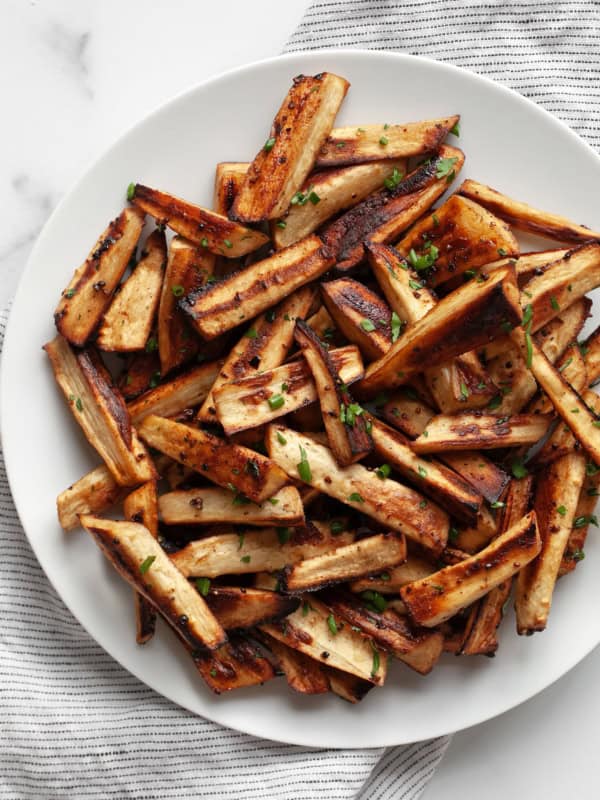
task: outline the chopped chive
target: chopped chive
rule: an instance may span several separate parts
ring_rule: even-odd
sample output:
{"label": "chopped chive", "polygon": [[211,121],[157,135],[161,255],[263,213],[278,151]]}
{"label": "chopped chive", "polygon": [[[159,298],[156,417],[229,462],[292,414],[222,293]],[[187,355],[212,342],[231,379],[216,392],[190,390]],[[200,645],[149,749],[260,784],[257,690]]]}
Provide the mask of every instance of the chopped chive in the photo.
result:
{"label": "chopped chive", "polygon": [[338,627],[334,618],[333,614],[329,614],[327,620],[327,624],[331,634],[335,636],[338,632]]}
{"label": "chopped chive", "polygon": [[372,643],[373,655],[373,659],[371,673],[371,678],[375,677],[380,667],[380,659],[379,652],[375,648]]}
{"label": "chopped chive", "polygon": [[65,290],[64,296],[70,299],[71,298],[76,294],[76,290],[74,289],[70,289],[66,291]]}
{"label": "chopped chive", "polygon": [[387,146],[389,142],[388,138],[384,136],[381,136],[379,140],[379,144],[383,146]]}
{"label": "chopped chive", "polygon": [[210,578],[201,577],[196,579],[195,584],[196,582],[196,587],[199,592],[202,596],[207,596],[210,588],[211,582]]}
{"label": "chopped chive", "polygon": [[297,465],[298,473],[301,479],[306,483],[310,483],[312,479],[312,475],[310,465],[308,461],[306,450],[300,445],[299,445],[301,460]]}
{"label": "chopped chive", "polygon": [[209,246],[209,242],[207,238],[205,237],[203,237],[200,243],[202,247],[206,248]]}
{"label": "chopped chive", "polygon": [[460,124],[458,120],[450,130],[450,133],[458,137],[460,136]]}
{"label": "chopped chive", "polygon": [[318,204],[319,203],[321,198],[319,196],[316,192],[312,191],[311,191],[308,196],[308,200],[314,205]]}
{"label": "chopped chive", "polygon": [[352,492],[348,497],[348,501],[353,502],[360,503],[364,503],[364,500],[362,496],[357,492]]}
{"label": "chopped chive", "polygon": [[512,473],[515,478],[520,479],[525,477],[529,474],[527,469],[524,465],[521,459],[516,459],[512,462],[511,469]]}
{"label": "chopped chive", "polygon": [[565,516],[567,512],[566,506],[562,505],[556,508],[557,512],[557,513],[562,516]]}
{"label": "chopped chive", "polygon": [[77,397],[76,402],[75,400],[75,405],[77,409],[77,410],[81,412],[83,409],[83,405],[82,401],[80,397]]}
{"label": "chopped chive", "polygon": [[329,525],[332,535],[337,535],[345,530],[345,525],[342,521],[334,520]]}
{"label": "chopped chive", "polygon": [[367,319],[363,319],[360,323],[360,327],[367,332],[371,332],[375,330],[375,326],[373,322],[371,320]]}
{"label": "chopped chive", "polygon": [[533,352],[533,348],[531,336],[529,331],[525,331],[526,355],[526,365],[529,370],[532,366]]}
{"label": "chopped chive", "polygon": [[423,467],[420,464],[418,467],[418,474],[423,478],[427,476],[427,470]]}
{"label": "chopped chive", "polygon": [[383,464],[375,470],[376,476],[383,480],[389,477],[391,472],[391,468],[389,464]]}
{"label": "chopped chive", "polygon": [[469,390],[465,383],[461,381],[460,388],[461,397],[466,400],[469,396]]}
{"label": "chopped chive", "polygon": [[276,529],[278,537],[280,544],[286,544],[289,540],[291,536],[291,531],[289,527],[277,527]]}
{"label": "chopped chive", "polygon": [[150,568],[156,559],[156,556],[152,555],[146,558],[140,565],[139,569],[141,574],[145,574]]}
{"label": "chopped chive", "polygon": [[276,224],[278,228],[285,229],[287,225],[287,224],[285,221],[281,220],[276,223]]}
{"label": "chopped chive", "polygon": [[490,508],[495,509],[504,508],[506,504],[502,501],[495,501],[490,504]]}
{"label": "chopped chive", "polygon": [[533,316],[533,309],[531,304],[527,304],[524,310],[522,321],[522,327],[526,329],[532,320]]}
{"label": "chopped chive", "polygon": [[277,431],[276,436],[277,440],[280,444],[285,445],[287,444],[287,439],[280,433],[282,432]]}
{"label": "chopped chive", "polygon": [[366,590],[361,593],[360,597],[370,607],[375,611],[380,613],[386,610],[387,606],[387,601],[379,592],[372,590]]}
{"label": "chopped chive", "polygon": [[282,407],[285,403],[285,399],[282,394],[276,394],[269,397],[268,402],[269,405],[272,410],[276,410]]}
{"label": "chopped chive", "polygon": [[136,189],[136,184],[132,182],[128,185],[126,196],[127,194],[127,199],[128,201],[132,201],[135,195]]}
{"label": "chopped chive", "polygon": [[274,137],[270,137],[265,143],[263,148],[265,152],[270,152],[273,148],[275,144],[276,140]]}
{"label": "chopped chive", "polygon": [[556,298],[555,297],[551,297],[550,299],[550,303],[553,310],[558,311],[560,310],[560,306]]}
{"label": "chopped chive", "polygon": [[172,293],[174,297],[182,297],[185,291],[184,287],[181,285],[176,284],[171,287]]}
{"label": "chopped chive", "polygon": [[241,557],[240,561],[247,564],[248,562],[249,564],[251,560],[251,556],[250,555],[246,555],[242,557]]}
{"label": "chopped chive", "polygon": [[258,338],[258,333],[255,327],[251,327],[245,334],[245,337],[250,339],[254,339]]}
{"label": "chopped chive", "polygon": [[228,239],[224,239],[223,242],[226,247],[230,249],[234,246],[233,245],[232,242]]}

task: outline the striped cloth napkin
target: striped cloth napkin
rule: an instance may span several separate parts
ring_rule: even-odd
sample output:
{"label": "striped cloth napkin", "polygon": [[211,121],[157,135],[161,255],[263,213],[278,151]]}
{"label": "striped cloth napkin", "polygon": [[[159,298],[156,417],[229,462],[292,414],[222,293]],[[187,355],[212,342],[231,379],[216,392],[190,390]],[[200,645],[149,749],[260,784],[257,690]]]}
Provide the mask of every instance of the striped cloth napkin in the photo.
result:
{"label": "striped cloth napkin", "polygon": [[[0,452],[0,798],[35,800],[129,798],[140,800],[199,797],[255,800],[417,800],[448,746],[448,737],[397,748],[330,751],[277,744],[225,729],[175,706],[132,677],[99,648],[71,615],[47,581],[26,540],[12,503]],[[312,3],[285,51],[343,46],[395,50],[421,54],[484,73],[534,99],[600,148],[600,4],[592,0],[576,2],[462,2],[458,0],[355,0]],[[6,314],[0,316],[0,347],[6,321]]]}

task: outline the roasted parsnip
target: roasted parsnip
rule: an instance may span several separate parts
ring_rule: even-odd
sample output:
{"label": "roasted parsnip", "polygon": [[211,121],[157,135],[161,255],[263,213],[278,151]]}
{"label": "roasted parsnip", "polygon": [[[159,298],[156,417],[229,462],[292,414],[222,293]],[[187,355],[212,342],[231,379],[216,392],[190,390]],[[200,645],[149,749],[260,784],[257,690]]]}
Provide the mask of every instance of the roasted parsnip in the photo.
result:
{"label": "roasted parsnip", "polygon": [[438,303],[431,311],[409,328],[390,349],[387,354],[369,366],[359,386],[360,392],[368,397],[384,389],[392,388],[407,382],[412,375],[422,370],[423,364],[435,366],[463,353],[481,346],[495,337],[503,324],[509,326],[517,324],[521,321],[522,315],[515,278],[514,266],[496,270],[483,283],[471,282],[451,293]]}
{"label": "roasted parsnip", "polygon": [[111,381],[97,354],[92,350],[74,351],[64,338],[59,335],[43,347],[51,362],[55,378],[67,401],[71,412],[88,440],[104,461],[117,483],[122,486],[135,485],[156,477],[154,465],[131,422],[129,413],[122,397]]}
{"label": "roasted parsnip", "polygon": [[519,571],[537,556],[542,546],[535,515],[533,511],[496,539],[482,551],[456,564],[446,567],[431,575],[401,588],[400,594],[414,623],[428,627],[433,627],[451,618],[461,609],[467,606]]}
{"label": "roasted parsnip", "polygon": [[254,264],[222,281],[180,300],[180,307],[187,313],[198,332],[206,339],[211,339],[253,318],[285,298],[293,291],[318,278],[334,264],[334,257],[318,237],[313,235]]}
{"label": "roasted parsnip", "polygon": [[109,351],[128,352],[144,349],[150,335],[162,288],[166,259],[166,244],[164,233],[156,230],[146,239],[140,260],[115,297],[104,316],[98,332],[97,343],[101,349]]}
{"label": "roasted parsnip", "polygon": [[154,606],[191,648],[203,647],[213,650],[226,642],[226,634],[200,595],[175,567],[158,542],[144,526],[135,522],[109,520],[87,515],[81,515],[81,524],[92,536],[100,548],[122,577],[126,580]]}
{"label": "roasted parsnip", "polygon": [[293,479],[300,479],[328,495],[371,517],[385,527],[405,534],[428,550],[437,553],[444,548],[447,538],[449,524],[447,515],[434,503],[425,501],[421,494],[389,478],[381,479],[376,472],[368,470],[361,463],[339,468],[330,450],[306,436],[280,425],[272,424],[267,430],[266,445],[271,458]]}
{"label": "roasted parsnip", "polygon": [[283,576],[283,587],[289,594],[296,594],[306,591],[315,591],[334,584],[351,580],[392,567],[406,560],[406,542],[403,536],[396,533],[388,533],[371,536],[350,544],[344,545],[327,554],[312,557],[289,566],[285,570]]}
{"label": "roasted parsnip", "polygon": [[261,623],[267,622],[284,617],[293,612],[299,605],[298,599],[273,592],[254,588],[231,586],[210,586],[205,594],[204,587],[210,582],[206,580],[197,581],[197,586],[206,600],[207,604],[216,618],[225,630],[250,628]]}
{"label": "roasted parsnip", "polygon": [[214,394],[227,383],[252,376],[274,368],[283,363],[293,342],[295,324],[297,319],[304,319],[309,312],[315,296],[315,289],[307,286],[296,291],[279,305],[258,317],[231,350],[218,375],[197,416],[200,421],[209,423],[217,421],[217,412],[215,407]]}
{"label": "roasted parsnip", "polygon": [[461,195],[472,199],[485,207],[517,229],[533,233],[563,242],[570,242],[579,243],[594,240],[600,240],[600,232],[596,232],[584,226],[579,225],[564,217],[537,209],[525,203],[513,199],[485,185],[473,180],[467,179],[461,185],[458,190]]}
{"label": "roasted parsnip", "polygon": [[439,415],[430,420],[425,430],[411,445],[415,453],[429,453],[452,450],[493,449],[536,444],[547,432],[552,420],[551,415],[523,414],[506,417],[481,413],[465,413],[454,415]]}
{"label": "roasted parsnip", "polygon": [[354,534],[346,530],[334,536],[329,526],[323,523],[307,523],[306,526],[295,528],[269,528],[245,531],[241,533],[224,533],[191,542],[172,556],[173,562],[184,575],[213,578],[222,575],[244,574],[264,571],[269,572],[282,569],[288,565],[329,552],[354,540]]}
{"label": "roasted parsnip", "polygon": [[399,124],[373,124],[360,127],[351,126],[333,129],[318,154],[316,163],[320,168],[375,161],[382,159],[406,158],[436,152],[448,134],[460,121],[459,114],[446,118]]}
{"label": "roasted parsnip", "polygon": [[86,260],[75,272],[68,286],[64,291],[54,314],[54,318],[57,329],[67,341],[78,346],[85,345],[111,303],[115,291],[132,257],[142,230],[144,215],[136,209],[126,208],[116,219],[112,221],[92,249]]}
{"label": "roasted parsnip", "polygon": [[515,604],[518,634],[528,634],[542,630],[546,627],[552,601],[553,592],[564,551],[574,522],[580,492],[584,482],[586,469],[585,457],[581,454],[566,454],[546,467],[538,479],[533,506],[538,519],[541,538],[541,551],[535,561],[524,568],[517,577]]}
{"label": "roasted parsnip", "polygon": [[252,162],[231,210],[233,218],[245,222],[254,222],[281,217],[286,211],[295,194],[300,190],[306,178],[313,167],[318,153],[331,130],[336,115],[349,87],[349,83],[344,79],[331,73],[324,72],[313,77],[301,75],[295,78],[274,120],[267,140]]}
{"label": "roasted parsnip", "polygon": [[137,207],[154,218],[158,224],[166,225],[182,237],[212,253],[231,258],[242,256],[252,252],[268,242],[268,237],[259,231],[248,228],[222,215],[165,192],[148,187],[138,183],[133,194],[132,201]]}
{"label": "roasted parsnip", "polygon": [[458,195],[452,195],[446,202],[415,225],[396,245],[396,250],[416,268],[427,274],[428,284],[435,287],[463,274],[468,270],[474,270],[494,260],[498,254],[511,257],[519,254],[519,246],[508,226],[480,205]]}
{"label": "roasted parsnip", "polygon": [[[124,516],[130,521],[142,524],[156,540],[158,536],[158,510],[156,481],[149,481],[128,494],[124,502]],[[134,595],[134,605],[136,621],[136,639],[138,644],[144,644],[152,638],[155,632],[156,614],[154,608],[143,595],[136,591]]]}
{"label": "roasted parsnip", "polygon": [[296,323],[295,340],[301,349],[302,353],[312,375],[316,390],[329,445],[337,462],[344,467],[364,458],[372,449],[372,442],[367,430],[364,414],[358,409],[359,414],[354,412],[355,406],[347,388],[343,382],[332,358],[317,336],[306,324],[300,320]]}
{"label": "roasted parsnip", "polygon": [[261,630],[278,640],[320,662],[352,674],[377,685],[383,685],[387,670],[387,660],[372,641],[367,639],[347,625],[337,621],[326,605],[316,598],[312,596],[301,603],[300,608],[280,622],[261,626]]}
{"label": "roasted parsnip", "polygon": [[161,518],[166,525],[202,525],[223,523],[230,524],[243,524],[255,526],[266,526],[271,524],[300,525],[304,523],[304,510],[302,500],[296,487],[288,486],[281,489],[261,505],[252,503],[240,502],[239,495],[232,494],[230,490],[218,488],[201,488],[169,492],[159,497],[159,506]]}
{"label": "roasted parsnip", "polygon": [[[302,360],[290,362],[281,366],[244,379],[228,382],[215,391],[214,402],[218,420],[228,435],[259,426],[311,404],[318,399],[317,390],[310,371],[306,363]],[[361,378],[364,373],[364,367],[358,349],[352,345],[330,351],[331,360],[342,381],[347,385]]]}
{"label": "roasted parsnip", "polygon": [[281,220],[271,223],[271,233],[274,244],[279,249],[290,245],[311,234],[332,217],[364,200],[370,193],[378,189],[387,182],[398,180],[406,173],[406,160],[401,158],[365,163],[319,171],[309,175],[297,194],[292,199],[292,203]]}
{"label": "roasted parsnip", "polygon": [[211,481],[257,503],[261,503],[276,494],[289,480],[285,472],[272,461],[259,453],[242,446],[231,444],[215,436],[198,429],[154,415],[148,415],[141,423],[139,427],[140,436],[151,446],[164,453],[180,463],[190,467]]}

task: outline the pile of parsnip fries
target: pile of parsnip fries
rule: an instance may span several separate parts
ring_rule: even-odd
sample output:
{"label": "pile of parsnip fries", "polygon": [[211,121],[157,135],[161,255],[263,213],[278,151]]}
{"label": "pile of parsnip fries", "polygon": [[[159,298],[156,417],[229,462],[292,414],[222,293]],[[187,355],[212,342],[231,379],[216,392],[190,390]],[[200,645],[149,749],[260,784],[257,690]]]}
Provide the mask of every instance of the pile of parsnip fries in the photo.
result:
{"label": "pile of parsnip fries", "polygon": [[[156,189],[131,183],[126,208],[111,222],[64,290],[55,314],[57,336],[44,346],[68,407],[103,463],[58,496],[58,516],[65,531],[85,527],[122,577],[134,587],[138,643],[152,638],[158,613],[190,652],[203,680],[216,692],[257,684],[283,674],[293,689],[308,694],[332,691],[353,703],[384,682],[390,657],[425,675],[445,652],[494,655],[498,629],[514,583],[517,632],[526,635],[546,628],[556,581],[580,562],[600,486],[600,403],[590,387],[600,376],[600,332],[577,342],[592,305],[586,294],[600,284],[600,233],[536,209],[469,178],[445,197],[463,167],[466,155],[446,138],[459,135],[459,116],[409,123],[332,127],[350,84],[338,75],[297,76],[252,163],[217,163],[212,211]],[[521,253],[514,230],[533,232],[561,244],[541,252]],[[157,224],[137,250],[147,220]],[[120,519],[100,516],[117,506]]]}

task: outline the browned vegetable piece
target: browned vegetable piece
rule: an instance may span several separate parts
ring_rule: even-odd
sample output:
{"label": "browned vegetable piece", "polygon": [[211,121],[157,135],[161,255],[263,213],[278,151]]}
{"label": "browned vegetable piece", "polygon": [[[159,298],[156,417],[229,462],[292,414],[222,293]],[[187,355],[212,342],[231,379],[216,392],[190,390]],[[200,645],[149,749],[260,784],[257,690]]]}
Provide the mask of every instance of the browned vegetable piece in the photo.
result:
{"label": "browned vegetable piece", "polygon": [[[438,154],[425,164],[419,166],[405,177],[393,188],[384,188],[372,194],[323,229],[323,240],[337,255],[336,270],[346,271],[359,264],[365,256],[365,242],[370,241],[387,243],[395,239],[419,219],[448,188],[448,177],[460,170],[464,162],[464,154],[458,149],[443,144]],[[446,174],[445,166],[449,166],[453,172]]]}
{"label": "browned vegetable piece", "polygon": [[175,567],[158,542],[144,526],[135,522],[109,520],[82,514],[81,524],[92,536],[100,548],[119,573],[160,612],[183,640],[192,648],[203,647],[214,650],[226,641],[225,632],[199,594]]}
{"label": "browned vegetable piece", "polygon": [[445,546],[449,526],[447,514],[432,502],[424,502],[421,494],[389,478],[383,480],[374,472],[359,464],[341,467],[336,462],[329,448],[316,443],[313,439],[283,426],[274,424],[269,427],[266,438],[266,445],[271,458],[285,470],[292,479],[300,479],[328,495],[373,518],[387,529],[395,530],[404,534],[430,551],[438,554]]}
{"label": "browned vegetable piece", "polygon": [[306,324],[299,319],[296,324],[295,341],[301,349],[314,381],[329,445],[337,462],[343,466],[355,463],[367,455],[372,450],[372,442],[367,432],[365,419],[363,414],[348,416],[348,409],[353,408],[353,402],[348,390],[342,382],[334,361],[317,336]]}
{"label": "browned vegetable piece", "polygon": [[485,271],[488,272],[493,269],[505,266],[510,263],[514,263],[518,279],[522,282],[544,270],[550,265],[556,261],[561,259],[568,251],[565,249],[557,249],[555,250],[537,251],[533,252],[521,253],[510,258],[501,258],[485,265]]}
{"label": "browned vegetable piece", "polygon": [[307,323],[318,336],[325,341],[332,338],[335,333],[335,324],[325,306],[321,306],[318,311],[313,314],[307,319]]}
{"label": "browned vegetable piece", "polygon": [[313,592],[333,584],[349,581],[396,565],[406,560],[406,542],[403,536],[396,533],[387,533],[367,537],[353,543],[341,546],[327,554],[315,556],[286,567],[283,577],[284,590],[292,594],[308,591]]}
{"label": "browned vegetable piece", "polygon": [[585,558],[584,548],[590,525],[598,526],[597,516],[593,513],[596,508],[600,494],[600,472],[594,471],[594,474],[586,476],[579,498],[572,528],[563,555],[558,573],[559,577],[574,570],[579,562]]}
{"label": "browned vegetable piece", "polygon": [[193,408],[205,399],[219,372],[222,362],[214,361],[202,364],[179,375],[168,382],[148,391],[128,404],[128,409],[134,424],[141,422],[146,416],[153,414],[164,417],[174,417],[186,410]]}
{"label": "browned vegetable piece", "polygon": [[99,357],[93,350],[74,351],[63,337],[59,335],[44,346],[52,366],[56,380],[68,403],[70,410],[89,442],[102,458],[116,481],[122,486],[135,485],[154,478],[156,474],[152,461],[133,427],[125,402],[116,388],[112,386],[110,378]]}
{"label": "browned vegetable piece", "polygon": [[368,605],[368,600],[361,601],[351,595],[338,590],[325,592],[324,601],[336,618],[339,617],[354,628],[358,628],[379,646],[421,674],[428,674],[436,664],[442,652],[443,636],[440,632],[423,629],[415,629],[408,622],[407,618],[390,609],[379,611]]}
{"label": "browned vegetable piece", "polygon": [[595,463],[600,463],[600,428],[597,424],[598,418],[583,401],[580,396],[564,379],[560,372],[556,370],[529,336],[522,329],[516,329],[511,335],[515,343],[519,345],[524,356],[530,363],[531,370],[540,387],[545,391],[556,412],[570,428],[583,447],[588,453]]}
{"label": "browned vegetable piece", "polygon": [[[289,362],[281,366],[244,379],[233,381],[220,387],[215,393],[214,401],[218,419],[228,436],[267,423],[279,417],[305,407],[317,400],[317,390],[308,366],[303,360]],[[365,373],[358,349],[354,345],[330,351],[331,359],[342,381],[347,385],[356,381]],[[318,412],[319,424],[322,418]]]}
{"label": "browned vegetable piece", "polygon": [[[124,501],[124,517],[130,521],[142,524],[156,540],[158,536],[158,511],[156,481],[149,481],[129,494]],[[147,601],[143,595],[135,590],[134,595],[134,605],[136,621],[136,639],[138,644],[144,644],[152,638],[155,632],[156,618],[156,613],[152,604]]]}
{"label": "browned vegetable piece", "polygon": [[356,676],[322,664],[322,668],[329,681],[329,686],[330,690],[341,698],[353,704],[360,702],[373,687],[373,684]]}
{"label": "browned vegetable piece", "polygon": [[340,166],[350,164],[359,164],[380,159],[404,158],[436,152],[450,131],[459,124],[460,116],[454,115],[446,118],[396,124],[372,124],[361,127],[349,126],[341,128],[334,128],[320,150],[317,159],[317,167]]}
{"label": "browned vegetable piece", "polygon": [[128,352],[144,349],[150,335],[159,301],[166,262],[166,241],[163,233],[155,229],[147,239],[139,261],[135,268],[115,296],[100,325],[97,338],[97,344],[101,349],[109,351]]}
{"label": "browned vegetable piece", "polygon": [[178,234],[191,242],[204,248],[210,252],[232,258],[242,256],[255,250],[268,241],[268,237],[262,233],[239,224],[218,213],[196,205],[170,194],[136,183],[132,201],[139,208],[156,219],[157,223],[166,225]]}
{"label": "browned vegetable piece", "polygon": [[172,556],[172,561],[185,576],[202,576],[211,578],[223,575],[254,573],[262,571],[269,572],[282,569],[286,566],[322,553],[326,553],[353,541],[355,535],[347,531],[334,535],[325,523],[308,523],[303,527],[297,528],[248,530],[241,533],[224,533],[191,542]]}
{"label": "browned vegetable piece", "polygon": [[374,591],[386,595],[396,595],[401,587],[431,574],[436,571],[436,567],[429,561],[409,553],[405,562],[379,574],[365,577],[352,582],[349,587],[352,592],[359,593],[366,591]]}
{"label": "browned vegetable piece", "polygon": [[446,567],[427,577],[405,586],[400,591],[400,595],[406,606],[412,620],[417,624],[427,627],[433,627],[447,620],[520,570],[540,553],[541,543],[535,513],[532,512],[496,539],[482,551],[456,564]]}
{"label": "browned vegetable piece", "polygon": [[330,218],[360,202],[372,192],[383,186],[385,181],[394,181],[404,175],[406,168],[406,159],[391,159],[324,170],[310,174],[307,178],[282,219],[271,223],[271,235],[277,249],[288,246],[296,242],[315,231]]}
{"label": "browned vegetable piece", "polygon": [[274,656],[279,668],[283,673],[290,688],[302,694],[322,694],[329,692],[329,680],[324,670],[324,666],[310,657],[290,647],[265,633],[260,632],[261,640]]}
{"label": "browned vegetable piece", "polygon": [[261,315],[243,335],[237,344],[232,348],[198,414],[198,419],[203,422],[215,422],[217,413],[214,402],[214,394],[228,382],[245,378],[277,367],[283,363],[293,342],[296,319],[305,317],[309,311],[315,296],[315,290],[310,286],[300,288],[276,307]]}
{"label": "browned vegetable piece", "polygon": [[430,419],[434,417],[436,412],[421,398],[415,392],[411,386],[406,386],[401,388],[390,397],[381,409],[381,414],[386,421],[412,439],[420,435],[427,425]]}
{"label": "browned vegetable piece", "polygon": [[126,489],[116,482],[107,466],[102,464],[78,480],[57,496],[57,511],[60,524],[64,531],[69,531],[79,527],[79,515],[100,513],[108,509],[117,503],[124,497]]}
{"label": "browned vegetable piece", "polygon": [[178,305],[180,298],[201,288],[213,273],[215,261],[215,255],[177,235],[171,241],[169,248],[168,261],[161,294],[158,317],[158,331],[157,342],[161,365],[161,371],[164,375],[194,357],[200,348],[201,342]]}
{"label": "browned vegetable piece", "polygon": [[374,644],[347,625],[339,625],[327,606],[315,597],[310,595],[295,612],[279,622],[261,626],[261,630],[274,638],[320,662],[355,675],[376,685],[383,685],[387,670],[387,661]]}
{"label": "browned vegetable piece", "polygon": [[422,263],[430,285],[437,286],[467,271],[476,269],[493,260],[499,255],[512,256],[519,254],[519,245],[507,225],[479,205],[458,195],[452,195],[445,203],[414,226],[396,245],[398,252],[416,266]]}
{"label": "browned vegetable piece", "polygon": [[285,298],[293,291],[318,278],[334,264],[334,257],[318,237],[313,235],[258,262],[216,284],[191,294],[180,301],[180,306],[189,316],[198,332],[206,339],[211,339],[253,318]]}
{"label": "browned vegetable piece", "polygon": [[286,616],[298,607],[300,601],[296,598],[287,597],[272,591],[253,588],[230,586],[211,586],[205,596],[207,604],[216,618],[225,630],[249,628],[264,622],[268,622]]}
{"label": "browned vegetable piece", "polygon": [[250,165],[244,182],[234,202],[231,214],[234,218],[246,222],[254,222],[281,217],[313,167],[317,155],[332,127],[335,117],[349,87],[349,83],[344,79],[331,73],[324,72],[313,77],[301,75],[295,78],[274,120],[266,142]]}
{"label": "browned vegetable piece", "polygon": [[289,481],[287,475],[274,462],[258,453],[241,446],[229,443],[211,434],[155,415],[148,415],[141,423],[139,427],[140,436],[151,446],[159,450],[180,463],[190,467],[218,485],[229,488],[255,502],[260,503],[272,496]]}
{"label": "browned vegetable piece", "polygon": [[110,306],[115,291],[129,263],[142,230],[144,215],[136,209],[126,207],[116,219],[112,221],[96,243],[85,261],[75,272],[69,284],[63,293],[54,315],[55,323],[59,333],[74,345],[83,346],[97,326],[106,310]]}
{"label": "browned vegetable piece", "polygon": [[[496,652],[498,645],[497,630],[502,620],[504,609],[509,597],[512,585],[512,580],[508,580],[501,583],[473,606],[471,611],[472,617],[468,632],[462,645],[462,655],[475,655],[480,654],[491,655]],[[529,509],[533,484],[533,479],[531,475],[519,480],[512,480],[505,497],[504,506],[500,511],[501,519],[499,530],[500,534],[509,529],[523,517]]]}
{"label": "browned vegetable piece", "polygon": [[439,458],[456,472],[490,503],[497,501],[509,481],[509,477],[503,470],[481,453],[465,451],[459,451],[437,454]]}
{"label": "browned vegetable piece", "polygon": [[481,550],[495,537],[498,532],[498,520],[486,506],[482,506],[478,513],[475,523],[467,527],[461,526],[451,532],[451,541],[453,546],[468,554],[475,553]]}
{"label": "browned vegetable piece", "polygon": [[431,497],[453,516],[468,522],[474,521],[481,505],[482,497],[453,471],[437,461],[423,459],[414,453],[408,440],[400,433],[378,420],[371,418],[371,435],[375,451],[384,462],[400,472],[406,478],[417,483],[419,490]]}
{"label": "browned vegetable piece", "polygon": [[493,449],[535,444],[546,434],[552,420],[549,415],[525,414],[503,417],[492,414],[466,412],[458,415],[438,415],[429,422],[426,429],[412,444],[413,450],[418,453],[429,453],[452,450]]}
{"label": "browned vegetable piece", "polygon": [[215,212],[224,216],[228,216],[234,201],[243,183],[249,167],[249,163],[245,162],[218,162],[215,168],[215,177],[213,201],[213,208]]}
{"label": "browned vegetable piece", "polygon": [[394,332],[392,328],[392,312],[385,302],[361,283],[349,278],[342,278],[337,280],[323,283],[321,289],[323,300],[337,327],[347,339],[357,345],[368,360],[378,359],[388,351],[392,343],[398,338],[401,328],[401,320],[397,317]]}
{"label": "browned vegetable piece", "polygon": [[124,398],[129,401],[143,393],[159,385],[161,377],[160,368],[160,362],[156,351],[149,352],[142,351],[131,354],[127,359],[126,368],[119,376],[117,384]]}
{"label": "browned vegetable piece", "polygon": [[[385,245],[371,243],[367,245],[367,253],[370,266],[389,303],[396,315],[396,324],[414,324],[432,310],[437,300],[397,251]],[[486,406],[497,391],[475,352],[469,352],[441,366],[425,370],[424,378],[438,408],[445,413],[454,413],[461,410]]]}
{"label": "browned vegetable piece", "polygon": [[522,315],[513,267],[495,270],[483,283],[471,282],[445,297],[427,314],[408,329],[383,357],[369,366],[359,386],[362,394],[371,396],[382,390],[394,387],[407,382],[411,376],[422,369],[424,363],[435,366],[463,353],[481,346],[495,337],[503,324],[514,325],[521,321]]}
{"label": "browned vegetable piece", "polygon": [[586,469],[584,455],[574,453],[563,456],[544,469],[537,482],[534,503],[534,509],[539,521],[541,540],[541,551],[538,558],[522,570],[517,579],[515,603],[518,634],[528,634],[545,629],[552,601],[553,592],[564,551],[574,522],[580,492],[584,482]]}
{"label": "browned vegetable piece", "polygon": [[485,207],[517,229],[534,233],[557,241],[578,243],[594,240],[600,240],[600,232],[596,232],[584,226],[579,225],[564,217],[537,209],[523,202],[515,200],[490,187],[473,180],[466,179],[459,188],[460,194],[476,201]]}
{"label": "browned vegetable piece", "polygon": [[204,525],[221,523],[260,526],[275,524],[296,526],[304,523],[304,511],[302,501],[297,489],[291,485],[281,489],[261,505],[250,503],[240,503],[237,495],[233,495],[230,490],[210,487],[175,491],[164,494],[159,498],[160,517],[167,525]]}
{"label": "browned vegetable piece", "polygon": [[258,652],[255,645],[242,636],[233,635],[227,643],[216,650],[211,652],[196,650],[192,653],[197,670],[207,684],[216,694],[244,687],[260,685],[276,676],[273,666],[265,656]]}
{"label": "browned vegetable piece", "polygon": [[[600,284],[600,243],[590,243],[568,252],[561,260],[551,264],[545,272],[532,278],[522,287],[520,304],[525,311],[529,305],[528,313],[530,317],[529,332],[534,333],[561,314],[571,305]],[[485,347],[485,356],[489,359],[505,352],[508,342],[508,336],[501,336]]]}

